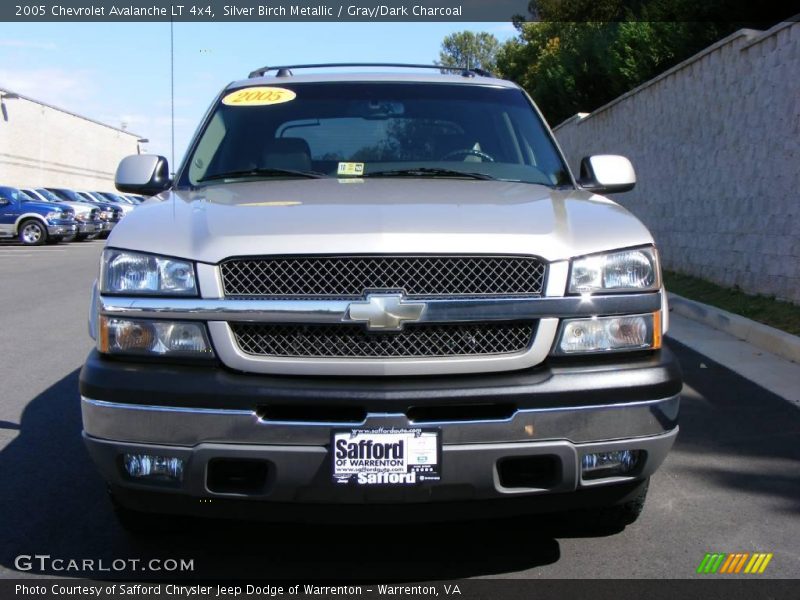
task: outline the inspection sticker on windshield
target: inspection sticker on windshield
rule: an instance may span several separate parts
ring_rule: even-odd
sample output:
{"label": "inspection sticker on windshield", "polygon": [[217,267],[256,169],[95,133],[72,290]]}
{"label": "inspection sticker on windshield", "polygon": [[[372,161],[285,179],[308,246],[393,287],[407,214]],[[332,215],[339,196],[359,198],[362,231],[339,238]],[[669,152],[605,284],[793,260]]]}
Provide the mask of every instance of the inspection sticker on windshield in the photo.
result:
{"label": "inspection sticker on windshield", "polygon": [[368,486],[377,485],[403,486],[441,480],[441,451],[439,431],[419,428],[380,428],[376,429],[357,429],[333,432],[332,439],[333,480],[337,483]]}
{"label": "inspection sticker on windshield", "polygon": [[237,90],[228,94],[222,99],[222,103],[229,106],[258,106],[279,104],[291,101],[296,98],[296,93],[291,90],[283,88],[262,86],[255,86]]}
{"label": "inspection sticker on windshield", "polygon": [[364,163],[350,162],[339,162],[337,171],[337,175],[359,176],[363,175],[364,171]]}

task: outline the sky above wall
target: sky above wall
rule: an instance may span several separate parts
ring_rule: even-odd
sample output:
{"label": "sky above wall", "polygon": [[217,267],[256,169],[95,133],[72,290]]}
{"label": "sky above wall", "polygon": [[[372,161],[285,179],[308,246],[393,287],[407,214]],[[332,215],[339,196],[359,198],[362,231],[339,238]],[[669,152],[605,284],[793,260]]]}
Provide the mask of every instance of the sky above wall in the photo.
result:
{"label": "sky above wall", "polygon": [[[145,150],[172,158],[171,146],[170,23],[4,23],[0,41],[0,87],[135,133],[150,140]],[[442,39],[449,34],[461,30],[488,31],[504,41],[516,33],[510,23],[174,23],[175,157],[180,160],[200,119],[219,90],[232,80],[245,78],[252,69],[271,64],[334,62],[403,62],[429,64],[437,59]]]}

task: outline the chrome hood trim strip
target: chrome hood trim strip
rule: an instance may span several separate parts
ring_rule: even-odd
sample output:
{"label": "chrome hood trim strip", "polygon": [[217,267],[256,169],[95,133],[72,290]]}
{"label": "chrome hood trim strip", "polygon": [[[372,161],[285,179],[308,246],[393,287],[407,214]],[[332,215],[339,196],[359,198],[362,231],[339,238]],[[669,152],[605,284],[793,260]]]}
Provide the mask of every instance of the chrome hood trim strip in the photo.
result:
{"label": "chrome hood trim strip", "polygon": [[[186,320],[288,323],[334,324],[346,321],[352,300],[257,300],[194,298],[150,298],[99,296],[98,301],[100,313],[111,317],[154,318]],[[661,296],[659,292],[594,296],[446,299],[413,300],[427,305],[417,322],[452,322],[530,320],[549,318],[593,316],[655,312],[661,308]]]}

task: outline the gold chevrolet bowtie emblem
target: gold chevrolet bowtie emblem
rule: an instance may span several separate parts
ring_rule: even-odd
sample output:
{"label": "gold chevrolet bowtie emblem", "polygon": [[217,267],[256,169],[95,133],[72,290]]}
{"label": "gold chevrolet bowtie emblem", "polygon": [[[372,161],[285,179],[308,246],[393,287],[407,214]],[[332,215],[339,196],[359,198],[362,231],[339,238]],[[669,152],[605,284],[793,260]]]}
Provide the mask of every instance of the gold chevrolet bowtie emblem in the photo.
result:
{"label": "gold chevrolet bowtie emblem", "polygon": [[402,329],[405,322],[420,320],[426,305],[422,303],[405,302],[402,294],[368,294],[366,301],[354,302],[349,305],[348,316],[350,321],[366,322],[368,329],[372,330],[393,331],[398,331]]}

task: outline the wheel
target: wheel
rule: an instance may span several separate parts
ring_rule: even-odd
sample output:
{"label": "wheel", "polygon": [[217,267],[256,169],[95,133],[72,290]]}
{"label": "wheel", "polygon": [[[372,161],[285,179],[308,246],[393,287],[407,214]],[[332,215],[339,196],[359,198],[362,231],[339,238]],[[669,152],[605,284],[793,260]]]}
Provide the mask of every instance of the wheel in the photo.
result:
{"label": "wheel", "polygon": [[23,245],[30,246],[36,246],[44,244],[48,238],[48,234],[45,226],[37,220],[27,220],[22,223],[20,227],[18,236],[19,240]]}
{"label": "wheel", "polygon": [[581,510],[575,513],[576,522],[585,529],[593,531],[620,531],[637,520],[643,511],[649,484],[649,477],[644,483],[635,496],[623,504],[586,509]]}
{"label": "wheel", "polygon": [[466,148],[464,149],[460,149],[449,152],[440,158],[440,160],[445,161],[461,156],[467,157],[468,156],[475,156],[489,162],[495,162],[495,158],[486,152],[472,148]]}
{"label": "wheel", "polygon": [[117,521],[126,532],[134,536],[149,537],[164,533],[178,533],[186,531],[190,526],[189,519],[180,516],[139,511],[122,506],[110,490],[109,495]]}

